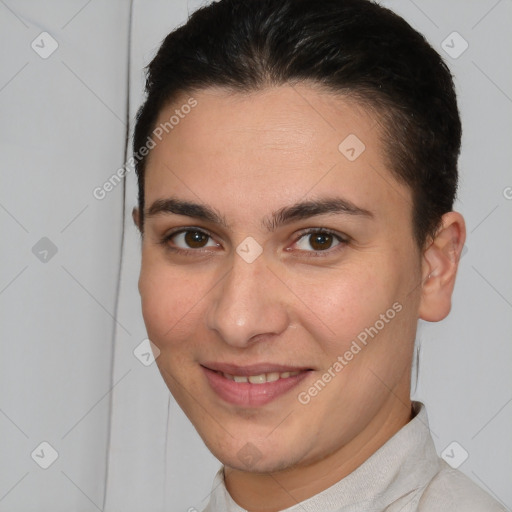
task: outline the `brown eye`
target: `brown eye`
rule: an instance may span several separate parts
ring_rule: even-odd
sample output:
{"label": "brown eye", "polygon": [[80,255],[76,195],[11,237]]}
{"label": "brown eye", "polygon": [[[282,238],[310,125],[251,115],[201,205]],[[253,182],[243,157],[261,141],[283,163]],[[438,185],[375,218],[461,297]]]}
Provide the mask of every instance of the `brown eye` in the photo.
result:
{"label": "brown eye", "polygon": [[192,248],[199,248],[204,247],[208,240],[209,236],[204,233],[197,231],[187,231],[185,233],[184,240],[187,245]]}
{"label": "brown eye", "polygon": [[326,251],[333,249],[338,246],[342,245],[347,242],[341,235],[337,235],[328,231],[318,229],[315,231],[303,232],[302,236],[297,241],[295,245],[302,251],[312,253]]}
{"label": "brown eye", "polygon": [[320,233],[316,233],[309,235],[309,243],[312,248],[316,250],[325,250],[330,248],[334,239],[333,235]]}
{"label": "brown eye", "polygon": [[214,241],[210,235],[200,230],[194,229],[186,229],[171,234],[164,237],[164,243],[172,249],[187,250],[200,249],[210,247],[218,247],[219,245]]}

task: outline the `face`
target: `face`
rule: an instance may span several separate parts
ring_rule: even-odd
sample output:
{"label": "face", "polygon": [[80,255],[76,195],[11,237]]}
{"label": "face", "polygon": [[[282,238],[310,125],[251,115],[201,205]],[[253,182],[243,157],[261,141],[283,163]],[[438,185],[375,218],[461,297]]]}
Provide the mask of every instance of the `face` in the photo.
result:
{"label": "face", "polygon": [[[251,94],[232,93],[219,89],[202,90],[193,95],[197,103],[151,150],[146,171],[144,230],[139,288],[148,336],[161,352],[156,362],[168,387],[213,454],[229,467],[261,473],[310,464],[349,446],[375,438],[382,426],[409,401],[410,368],[420,300],[421,256],[413,237],[411,191],[393,178],[384,155],[381,128],[374,115],[351,100],[303,85],[271,88]],[[157,125],[166,121],[190,98],[184,97],[162,111]]]}

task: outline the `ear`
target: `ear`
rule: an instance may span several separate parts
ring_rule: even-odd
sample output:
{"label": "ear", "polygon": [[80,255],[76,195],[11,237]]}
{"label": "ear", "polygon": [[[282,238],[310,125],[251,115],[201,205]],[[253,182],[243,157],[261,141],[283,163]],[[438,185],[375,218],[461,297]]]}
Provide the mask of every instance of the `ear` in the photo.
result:
{"label": "ear", "polygon": [[424,251],[422,261],[422,291],[419,312],[419,317],[424,320],[434,322],[442,320],[449,314],[451,307],[451,299],[455,283],[456,274],[466,237],[465,223],[462,215],[456,212],[449,212],[442,216],[442,223],[430,245]]}
{"label": "ear", "polygon": [[132,218],[139,231],[141,230],[140,221],[140,216],[139,209],[136,207],[135,206],[132,210]]}

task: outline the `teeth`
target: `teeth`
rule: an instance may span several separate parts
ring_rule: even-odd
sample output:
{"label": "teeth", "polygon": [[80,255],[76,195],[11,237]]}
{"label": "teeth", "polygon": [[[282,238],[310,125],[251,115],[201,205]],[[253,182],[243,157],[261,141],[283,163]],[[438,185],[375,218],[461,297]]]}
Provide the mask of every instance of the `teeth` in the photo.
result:
{"label": "teeth", "polygon": [[280,378],[280,374],[277,372],[274,372],[266,374],[266,381],[269,382],[273,382],[279,379]]}
{"label": "teeth", "polygon": [[282,379],[292,377],[298,375],[301,371],[294,371],[292,372],[283,372],[281,373],[277,372],[265,373],[257,375],[245,376],[238,376],[225,373],[222,373],[223,376],[228,379],[240,383],[262,384],[268,382],[274,382],[281,378]]}
{"label": "teeth", "polygon": [[264,374],[259,374],[261,375],[249,376],[248,378],[249,382],[253,384],[258,384],[265,383],[266,381],[266,375]]}

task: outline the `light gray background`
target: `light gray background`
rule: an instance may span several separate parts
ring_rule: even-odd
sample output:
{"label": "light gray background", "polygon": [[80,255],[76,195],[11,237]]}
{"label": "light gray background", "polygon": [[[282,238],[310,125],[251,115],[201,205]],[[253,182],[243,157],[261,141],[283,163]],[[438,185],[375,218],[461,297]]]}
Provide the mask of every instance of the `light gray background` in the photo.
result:
{"label": "light gray background", "polygon": [[[152,512],[198,510],[205,504],[218,465],[168,393],[155,365],[145,367],[132,352],[146,338],[137,290],[140,245],[129,215],[137,197],[133,171],[101,201],[92,192],[125,164],[126,132],[142,99],[143,71],[164,36],[200,3],[182,0],[70,0],[28,1],[0,0],[1,245],[0,280],[0,511],[95,511]],[[416,397],[426,403],[438,452],[456,440],[470,455],[459,468],[508,507],[512,507],[512,342],[512,284],[510,262],[512,251],[512,191],[511,154],[512,74],[510,66],[512,4],[510,0],[449,1],[399,0],[384,3],[409,20],[442,53],[455,75],[464,127],[460,196],[457,207],[466,217],[468,229],[467,251],[463,257],[451,315],[439,324],[420,323],[418,334],[421,357]],[[470,45],[458,58],[448,56],[441,43],[456,30]],[[45,60],[30,45],[35,40],[42,52],[50,47],[39,40],[42,31],[48,32],[60,46]],[[47,470],[38,465],[50,461],[51,451],[38,445],[46,440],[59,455]],[[47,241],[38,242],[46,236],[58,250],[54,256]]]}

